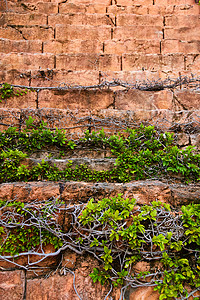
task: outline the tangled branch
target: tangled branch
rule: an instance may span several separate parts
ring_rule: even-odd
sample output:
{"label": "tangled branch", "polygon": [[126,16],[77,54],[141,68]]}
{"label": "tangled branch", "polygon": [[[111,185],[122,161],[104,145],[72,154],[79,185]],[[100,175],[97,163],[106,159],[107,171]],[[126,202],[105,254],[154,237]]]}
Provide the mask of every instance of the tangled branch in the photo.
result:
{"label": "tangled branch", "polygon": [[[99,281],[103,284],[107,281],[111,283],[110,293],[113,286],[122,286],[121,291],[122,299],[127,288],[133,288],[153,286],[163,295],[169,293],[168,288],[163,289],[167,282],[174,285],[173,298],[183,300],[190,296],[195,297],[195,293],[200,290],[198,286],[199,278],[199,273],[197,269],[200,259],[199,254],[198,237],[193,232],[198,231],[199,215],[199,205],[191,205],[187,207],[182,207],[182,212],[170,209],[169,205],[155,201],[150,205],[138,206],[134,199],[124,199],[120,196],[95,202],[91,199],[87,204],[70,204],[66,207],[62,202],[55,199],[51,199],[41,202],[24,203],[16,201],[0,201],[0,226],[1,238],[0,259],[27,270],[40,266],[41,262],[50,257],[54,257],[68,249],[80,254],[89,253],[100,262],[100,269],[95,268],[91,276],[94,282]],[[192,291],[188,294],[185,284],[190,280]],[[63,227],[61,218],[64,214],[67,221],[67,227]],[[139,266],[142,261],[146,270],[141,271]],[[22,265],[19,261],[20,257],[27,258]],[[51,254],[47,249],[48,244],[52,245]],[[60,272],[73,272],[62,268]]]}

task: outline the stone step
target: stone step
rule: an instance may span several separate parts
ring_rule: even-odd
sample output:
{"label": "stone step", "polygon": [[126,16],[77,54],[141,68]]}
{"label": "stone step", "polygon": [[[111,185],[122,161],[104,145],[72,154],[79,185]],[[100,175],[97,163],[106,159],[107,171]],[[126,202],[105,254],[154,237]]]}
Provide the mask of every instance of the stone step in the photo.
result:
{"label": "stone step", "polygon": [[183,185],[185,184],[172,184],[159,181],[149,180],[144,181],[137,181],[124,184],[120,183],[101,183],[69,182],[25,182],[27,183],[19,182],[0,184],[0,199],[5,199],[10,200],[15,199],[24,202],[35,201],[33,200],[43,201],[52,197],[59,198],[59,197],[68,204],[79,203],[83,202],[86,203],[91,198],[98,200],[107,197],[113,197],[120,193],[122,193],[125,198],[133,198],[137,199],[138,204],[147,204],[153,201],[157,200],[168,203],[176,207],[191,203],[199,203],[200,191],[200,185],[199,183]]}
{"label": "stone step", "polygon": [[[174,5],[172,1],[168,4],[163,2],[159,4],[153,5],[151,0],[151,3],[141,2],[137,3],[135,2],[131,5],[130,0],[126,6],[122,5],[107,5],[99,3],[79,4],[71,3],[35,1],[29,1],[25,3],[20,3],[11,1],[7,1],[7,11],[10,12],[21,13],[25,13],[36,12],[44,14],[69,13],[89,13],[102,14],[111,13],[115,14],[124,13],[128,13],[140,15],[146,15],[146,14],[163,16],[172,14],[183,15],[199,15],[199,7],[196,3],[188,1],[184,2]],[[0,7],[0,11],[6,11],[6,4],[2,3]]]}
{"label": "stone step", "polygon": [[176,54],[178,53],[183,55],[192,54],[199,55],[199,40],[187,41],[182,41],[170,39],[166,40],[142,39],[136,39],[132,38],[128,39],[111,39],[102,41],[96,40],[82,40],[80,39],[61,41],[21,40],[12,40],[4,38],[0,38],[0,52],[5,54],[14,53],[23,53],[23,55],[27,55],[27,53],[38,54],[44,53],[49,54],[54,54],[58,55],[60,54],[83,55],[87,54],[108,55],[114,54],[114,55],[137,54],[137,53],[152,54]]}
{"label": "stone step", "polygon": [[187,55],[178,53],[176,54],[147,54],[143,53],[139,54],[136,53],[119,55],[113,54],[70,54],[60,54],[56,55],[48,53],[10,53],[6,54],[1,52],[0,57],[0,63],[1,71],[9,71],[14,69],[20,72],[27,71],[36,71],[48,69],[54,69],[66,71],[96,71],[103,72],[136,71],[162,72],[169,75],[177,74],[177,78],[179,72],[192,71],[197,73],[200,69],[200,55],[192,54],[187,54]]}
{"label": "stone step", "polygon": [[[113,169],[115,163],[115,159],[109,158],[97,158],[93,159],[85,157],[74,158],[62,159],[37,159],[30,157],[32,158],[29,158],[25,159],[25,163],[31,166],[34,166],[41,163],[43,161],[47,162],[50,166],[55,166],[60,170],[62,171],[66,169],[66,165],[71,162],[72,164],[72,169],[73,169],[77,166],[81,165],[85,165],[89,168],[93,170],[102,171],[109,170]],[[42,154],[39,155],[42,156]]]}
{"label": "stone step", "polygon": [[180,5],[172,5],[174,4],[169,5],[165,5],[162,3],[159,5],[146,5],[146,6],[141,3],[140,5],[135,4],[131,6],[112,5],[108,7],[107,6],[107,11],[108,15],[110,13],[118,15],[119,14],[124,13],[128,14],[145,15],[149,14],[150,15],[155,15],[166,16],[174,14],[178,15],[186,15],[184,16],[191,15],[199,15],[200,9],[200,7],[195,3],[194,2],[190,4],[182,2]]}
{"label": "stone step", "polygon": [[129,110],[136,114],[140,113],[142,118],[142,112],[148,113],[147,118],[156,114],[167,112],[189,111],[199,110],[199,101],[200,95],[198,91],[179,89],[173,91],[168,89],[159,91],[144,91],[136,89],[132,89],[128,90],[122,89],[115,90],[106,88],[101,90],[99,89],[86,89],[82,88],[55,89],[46,87],[46,88],[36,91],[27,91],[27,94],[22,92],[22,95],[12,97],[2,101],[0,104],[0,108],[7,109],[11,108],[28,109],[38,109],[48,108],[75,110],[77,109],[86,111],[90,110],[115,109],[117,112]]}
{"label": "stone step", "polygon": [[[17,129],[21,129],[25,128],[25,122],[31,115],[34,120],[35,126],[43,121],[47,123],[47,128],[55,128],[64,129],[68,139],[76,141],[85,136],[85,130],[96,131],[100,130],[103,128],[107,135],[114,134],[124,130],[128,127],[133,128],[142,122],[142,124],[155,126],[158,130],[165,131],[171,131],[175,132],[175,139],[178,144],[183,147],[191,144],[200,148],[200,110],[183,110],[179,111],[161,110],[147,111],[149,110],[119,110],[115,109],[85,110],[65,110],[54,108],[50,109],[24,109],[0,108],[0,130],[2,131],[14,125]],[[73,150],[66,152],[69,158],[87,157],[93,159],[110,157],[111,155],[109,151],[99,149],[98,147],[93,150],[92,148],[88,149],[87,146],[79,145]],[[53,155],[58,157],[60,150],[55,148],[50,148]],[[47,158],[50,152],[43,148],[43,158]],[[33,157],[38,158],[40,154],[35,153]],[[187,104],[187,98],[184,98]]]}

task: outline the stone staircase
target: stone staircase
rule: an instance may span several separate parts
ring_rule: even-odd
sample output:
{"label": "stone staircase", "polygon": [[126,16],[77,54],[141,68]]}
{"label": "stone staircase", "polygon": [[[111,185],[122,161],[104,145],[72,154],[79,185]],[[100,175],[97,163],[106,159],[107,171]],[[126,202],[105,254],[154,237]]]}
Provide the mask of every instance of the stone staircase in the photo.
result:
{"label": "stone staircase", "polygon": [[[56,0],[44,1],[2,0],[0,4],[0,82],[16,85],[15,90],[28,88],[28,92],[0,101],[0,127],[1,131],[13,125],[22,130],[28,117],[32,116],[35,124],[44,121],[49,128],[64,128],[69,139],[76,140],[83,136],[86,130],[98,130],[104,127],[107,133],[114,133],[140,123],[151,124],[162,130],[168,130],[176,132],[177,143],[182,147],[189,145],[200,147],[200,94],[198,85],[181,85],[175,88],[149,90],[125,89],[121,83],[154,83],[162,81],[170,82],[168,78],[180,78],[194,74],[194,78],[199,77],[200,65],[200,6],[193,0],[75,0],[68,1]],[[155,180],[147,180],[124,184],[120,183],[52,182],[17,182],[0,184],[0,199],[18,199],[23,202],[38,200],[43,201],[52,197],[59,197],[67,204],[86,202],[92,197],[96,199],[114,196],[122,192],[127,197],[135,197],[140,205],[157,199],[177,207],[190,202],[199,203],[199,184],[168,183]],[[55,273],[58,263],[62,267],[73,260],[75,265],[67,265],[70,270],[74,270],[78,279],[78,290],[83,300],[106,299],[120,300],[120,290],[113,290],[112,298],[106,297],[110,287],[103,288],[99,285],[94,286],[85,274],[94,266],[95,261],[84,256],[80,258],[68,251],[52,266],[52,261],[45,263],[53,275],[45,279],[39,268],[34,272],[24,271],[0,261],[0,296],[1,300],[79,299],[74,291],[73,274],[68,273],[65,277]],[[49,152],[34,154],[29,159],[28,164],[36,164],[44,159],[62,169],[68,160],[72,160],[74,165],[85,164],[94,169],[101,170],[112,168],[114,163],[105,150],[80,149],[72,151],[62,158],[48,159]],[[159,299],[158,294],[148,287],[131,291],[126,295],[128,300],[146,299],[151,300]],[[102,82],[114,80],[120,84],[115,87],[107,85],[99,86]],[[41,278],[36,276],[37,271]]]}

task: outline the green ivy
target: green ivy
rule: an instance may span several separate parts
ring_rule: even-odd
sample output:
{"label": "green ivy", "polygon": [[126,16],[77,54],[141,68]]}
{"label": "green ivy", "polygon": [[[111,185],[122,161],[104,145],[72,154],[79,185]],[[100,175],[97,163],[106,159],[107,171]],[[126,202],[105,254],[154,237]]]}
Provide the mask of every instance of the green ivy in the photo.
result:
{"label": "green ivy", "polygon": [[[3,151],[0,155],[0,182],[13,181],[50,180],[70,180],[94,182],[100,182],[104,181],[111,182],[129,182],[133,180],[140,180],[148,178],[160,178],[168,176],[168,178],[175,178],[184,181],[198,181],[200,177],[200,155],[194,147],[189,146],[184,149],[180,149],[175,145],[172,133],[158,133],[153,126],[146,127],[142,125],[138,128],[134,129],[129,128],[125,131],[112,136],[106,136],[103,129],[98,132],[92,132],[86,131],[85,137],[76,143],[66,139],[66,134],[64,130],[49,130],[44,122],[36,126],[33,119],[29,116],[24,131],[18,132],[15,127],[9,128],[0,134],[0,147]],[[23,164],[23,160],[28,157],[28,153],[55,145],[60,151],[60,155],[64,155],[69,151],[74,149],[78,144],[89,147],[101,147],[104,149],[109,149],[116,160],[115,165],[112,170],[101,171],[93,170],[84,165],[73,167],[71,160],[66,166],[65,170],[61,171],[55,166],[50,166],[47,162],[43,161],[36,166],[32,167]]]}
{"label": "green ivy", "polygon": [[27,89],[23,90],[14,90],[13,86],[9,85],[11,84],[5,83],[1,85],[2,87],[0,89],[0,102],[2,102],[2,100],[5,100],[12,97],[17,96],[17,97],[22,96],[25,94],[27,94]]}
{"label": "green ivy", "polygon": [[[91,253],[92,251],[101,258],[102,264],[102,268],[95,268],[90,275],[94,282],[98,281],[102,284],[111,281],[114,286],[122,285],[134,278],[145,280],[145,276],[150,276],[151,280],[156,272],[156,266],[153,262],[159,261],[160,270],[151,285],[156,285],[155,290],[158,290],[160,294],[160,300],[165,299],[179,299],[182,297],[188,297],[189,293],[187,289],[188,284],[193,291],[200,289],[200,216],[200,204],[191,204],[187,206],[182,206],[182,213],[178,215],[170,208],[169,204],[162,203],[158,201],[154,201],[149,205],[143,205],[139,209],[135,207],[136,202],[135,199],[124,199],[121,194],[110,199],[106,198],[96,202],[92,199],[89,202],[79,218],[83,226],[82,233],[90,228],[90,234],[88,239],[82,240],[81,245],[86,244],[90,241]],[[151,272],[145,272],[133,273],[133,266],[139,261],[148,261],[144,253],[151,255]],[[160,221],[161,224],[168,214],[170,215],[175,224],[166,231],[164,224],[160,230],[160,234],[156,229]],[[177,237],[177,230],[181,230],[181,234]],[[173,226],[181,226],[179,229]],[[158,255],[162,256],[158,261]],[[119,255],[116,255],[115,249]],[[122,256],[119,260],[120,253]],[[151,249],[156,249],[155,252]]]}
{"label": "green ivy", "polygon": [[[62,246],[62,241],[57,237],[49,230],[41,228],[41,224],[43,223],[47,224],[47,221],[51,220],[53,211],[51,209],[51,203],[47,205],[40,204],[40,210],[33,206],[25,209],[25,203],[18,201],[7,202],[9,201],[0,200],[0,207],[4,212],[4,223],[8,226],[4,227],[0,227],[0,255],[4,255],[8,254],[16,257],[20,253],[31,251],[34,252],[41,251],[41,245],[45,246],[49,244],[53,245],[56,250]],[[50,229],[54,229],[55,225],[52,223],[49,227]],[[6,212],[9,211],[9,217],[7,217]],[[23,222],[23,226],[19,225]]]}

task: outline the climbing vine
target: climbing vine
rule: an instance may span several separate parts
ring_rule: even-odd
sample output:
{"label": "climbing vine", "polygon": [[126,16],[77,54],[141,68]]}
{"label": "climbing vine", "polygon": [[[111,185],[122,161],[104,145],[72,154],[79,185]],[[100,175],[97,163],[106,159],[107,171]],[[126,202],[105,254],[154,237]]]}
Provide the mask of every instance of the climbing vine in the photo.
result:
{"label": "climbing vine", "polygon": [[[139,180],[149,178],[161,178],[166,177],[184,181],[198,181],[200,177],[200,155],[193,146],[188,146],[183,149],[179,148],[174,139],[173,133],[165,132],[166,133],[157,132],[153,126],[144,126],[142,123],[139,127],[132,129],[128,129],[113,135],[106,135],[103,129],[97,132],[93,131],[92,132],[86,131],[84,137],[77,141],[67,140],[65,130],[52,130],[46,127],[45,123],[34,125],[34,121],[30,116],[23,130],[19,132],[15,127],[11,127],[0,133],[0,148],[2,151],[0,155],[0,182],[15,181],[50,180],[72,180],[81,181],[81,180],[97,182],[105,181],[112,182],[128,182],[132,180]],[[110,170],[98,171],[94,169],[90,169],[87,165],[82,164],[74,167],[71,160],[69,160],[64,170],[61,170],[57,167],[44,160],[33,166],[30,164],[23,164],[32,152],[50,148],[51,146],[56,148],[58,155],[57,157],[60,158],[76,148],[87,147],[91,149],[96,147],[110,151],[110,158],[115,158],[115,166]],[[51,160],[54,156],[50,153]]]}
{"label": "climbing vine", "polygon": [[[151,286],[160,293],[160,299],[187,299],[191,296],[197,300],[197,293],[200,289],[200,236],[199,232],[200,224],[200,204],[192,204],[183,206],[178,210],[172,209],[170,205],[158,201],[154,201],[148,205],[139,205],[135,199],[124,198],[120,194],[115,197],[98,200],[91,199],[87,204],[76,204],[66,207],[59,199],[51,199],[41,202],[23,203],[19,201],[0,201],[0,237],[1,241],[0,258],[27,270],[35,267],[43,260],[51,256],[56,256],[69,248],[78,254],[91,253],[99,262],[99,267],[94,269],[90,276],[94,282],[98,281],[103,285],[109,283],[115,287],[120,287],[124,298],[125,290],[130,287],[135,288],[145,286]],[[63,230],[60,214],[68,219],[68,226]],[[20,264],[19,257],[29,257],[25,264]],[[52,245],[51,253],[45,249],[48,243]],[[146,268],[141,272],[138,263]]]}

